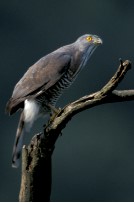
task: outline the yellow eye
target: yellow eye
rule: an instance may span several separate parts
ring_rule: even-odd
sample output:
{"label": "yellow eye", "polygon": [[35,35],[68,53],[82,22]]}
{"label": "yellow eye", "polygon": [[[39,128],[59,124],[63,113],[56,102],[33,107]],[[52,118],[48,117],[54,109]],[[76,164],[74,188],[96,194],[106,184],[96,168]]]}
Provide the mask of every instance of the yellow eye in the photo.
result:
{"label": "yellow eye", "polygon": [[85,39],[90,42],[92,39],[92,38],[93,37],[89,36]]}

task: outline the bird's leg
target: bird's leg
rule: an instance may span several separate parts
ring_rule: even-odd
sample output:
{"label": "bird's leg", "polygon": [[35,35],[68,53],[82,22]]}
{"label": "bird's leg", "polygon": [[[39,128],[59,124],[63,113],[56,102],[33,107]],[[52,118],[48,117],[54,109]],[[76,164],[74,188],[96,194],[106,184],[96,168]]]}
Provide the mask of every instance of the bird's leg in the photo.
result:
{"label": "bird's leg", "polygon": [[50,118],[48,121],[49,122],[43,125],[44,128],[47,129],[49,128],[49,124],[50,126],[51,124],[54,120],[57,115],[61,110],[61,108],[56,109],[58,108],[56,108],[52,105],[48,103],[47,106],[51,109]]}
{"label": "bird's leg", "polygon": [[49,106],[51,110],[56,114],[58,114],[61,110],[61,108],[58,108],[58,109],[52,105],[51,104],[47,104],[48,108]]}
{"label": "bird's leg", "polygon": [[48,104],[47,104],[49,108],[50,106],[50,110],[51,109],[53,113],[51,114],[50,121],[51,122],[54,120],[57,115],[61,110],[61,108],[58,108],[58,109],[51,105],[52,104]]}

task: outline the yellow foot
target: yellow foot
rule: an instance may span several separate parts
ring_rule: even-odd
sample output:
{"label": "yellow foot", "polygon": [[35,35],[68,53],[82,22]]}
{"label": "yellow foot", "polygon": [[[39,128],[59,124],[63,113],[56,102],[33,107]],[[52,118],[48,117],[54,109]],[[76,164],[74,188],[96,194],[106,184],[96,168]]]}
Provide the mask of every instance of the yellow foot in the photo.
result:
{"label": "yellow foot", "polygon": [[43,125],[44,128],[48,128],[48,127],[54,120],[59,113],[60,113],[61,109],[62,108],[56,108],[50,104],[47,104],[50,109],[51,109],[52,113],[50,115],[50,119],[47,121],[49,122]]}
{"label": "yellow foot", "polygon": [[62,108],[58,108],[58,109],[54,107],[56,109],[54,109],[52,114],[50,118],[50,122],[52,122],[55,118],[57,115],[58,114],[60,113],[61,109]]}
{"label": "yellow foot", "polygon": [[61,110],[61,108],[58,108],[58,109],[50,104],[47,105],[51,108],[50,109],[55,113],[53,114],[58,114]]}
{"label": "yellow foot", "polygon": [[50,122],[52,122],[60,111],[61,111],[61,108],[58,108],[58,109],[53,106],[50,104],[48,104],[48,105],[52,111],[53,112],[50,118]]}

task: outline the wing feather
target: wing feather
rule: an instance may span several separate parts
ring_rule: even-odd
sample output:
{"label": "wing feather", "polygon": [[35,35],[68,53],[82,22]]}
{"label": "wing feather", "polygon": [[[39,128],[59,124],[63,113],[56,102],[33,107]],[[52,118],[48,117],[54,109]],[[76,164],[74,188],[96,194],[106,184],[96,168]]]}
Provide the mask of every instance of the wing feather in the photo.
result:
{"label": "wing feather", "polygon": [[32,66],[31,66],[20,80],[16,85],[15,87],[11,98],[7,104],[6,109],[10,114],[14,113],[17,109],[23,106],[23,102],[29,95],[33,95],[34,96],[42,87],[44,92],[45,91],[56,83],[63,75],[69,67],[71,62],[71,56],[67,54],[59,52],[57,53],[52,53],[42,58],[36,63]]}

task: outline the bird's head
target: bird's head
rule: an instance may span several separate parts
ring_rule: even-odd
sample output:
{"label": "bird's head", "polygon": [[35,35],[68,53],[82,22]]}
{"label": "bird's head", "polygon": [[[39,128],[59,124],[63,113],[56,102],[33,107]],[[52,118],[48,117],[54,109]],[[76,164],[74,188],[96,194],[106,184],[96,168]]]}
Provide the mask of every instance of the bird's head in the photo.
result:
{"label": "bird's head", "polygon": [[74,43],[76,48],[81,52],[83,56],[82,58],[84,61],[84,65],[85,65],[87,61],[90,57],[96,48],[103,43],[101,38],[95,35],[90,34],[86,34],[82,36],[77,39],[75,43]]}
{"label": "bird's head", "polygon": [[90,49],[91,50],[95,48],[99,45],[103,43],[101,38],[95,35],[90,34],[86,34],[82,36],[77,39],[76,42],[75,42],[80,49],[82,51]]}

